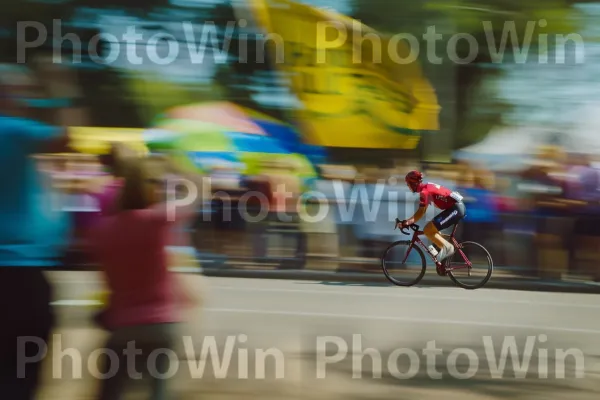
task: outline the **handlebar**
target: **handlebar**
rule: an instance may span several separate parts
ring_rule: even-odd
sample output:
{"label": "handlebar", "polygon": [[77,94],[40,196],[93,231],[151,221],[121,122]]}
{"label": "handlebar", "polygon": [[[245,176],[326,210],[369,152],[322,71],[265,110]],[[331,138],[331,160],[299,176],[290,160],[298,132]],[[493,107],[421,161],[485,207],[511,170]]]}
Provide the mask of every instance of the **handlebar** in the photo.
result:
{"label": "handlebar", "polygon": [[[404,231],[408,228],[409,228],[416,232],[417,231],[421,228],[416,224],[412,224],[412,225],[407,226],[409,227],[400,228],[400,230],[403,234],[408,235],[411,233],[407,231]],[[397,218],[395,220],[395,225],[394,230],[396,229],[398,224],[402,222],[402,221]]]}

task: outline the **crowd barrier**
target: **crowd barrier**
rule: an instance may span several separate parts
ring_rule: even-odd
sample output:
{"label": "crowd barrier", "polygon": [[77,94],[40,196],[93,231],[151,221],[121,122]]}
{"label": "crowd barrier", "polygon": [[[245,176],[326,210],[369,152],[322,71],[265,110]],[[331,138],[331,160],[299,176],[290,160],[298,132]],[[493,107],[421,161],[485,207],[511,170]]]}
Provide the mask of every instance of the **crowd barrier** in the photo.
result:
{"label": "crowd barrier", "polygon": [[[378,270],[380,265],[379,258],[388,244],[395,240],[408,237],[393,231],[394,214],[374,222],[362,223],[358,221],[339,223],[335,221],[325,221],[316,228],[298,220],[285,223],[273,217],[257,222],[246,222],[241,218],[236,218],[234,206],[231,221],[223,222],[216,217],[223,212],[219,208],[211,210],[212,218],[200,217],[190,230],[201,264],[215,268],[292,269],[367,272]],[[600,231],[594,228],[600,221],[600,217],[588,215],[572,216],[552,216],[527,213],[502,213],[492,222],[470,221],[468,217],[459,227],[457,234],[461,240],[472,240],[483,244],[492,255],[497,273],[520,277],[535,277],[562,280],[600,281]],[[378,232],[364,234],[365,229]]]}
{"label": "crowd barrier", "polygon": [[[267,215],[264,219],[254,222],[245,221],[235,203],[229,204],[213,202],[212,206],[203,209],[184,234],[191,240],[191,246],[183,246],[174,251],[180,267],[200,267],[205,270],[275,270],[370,273],[380,273],[380,257],[387,245],[395,240],[410,238],[392,229],[395,215],[379,215],[375,222],[362,222],[358,219],[342,222],[329,217],[317,224],[308,224],[296,215],[289,221],[283,222],[275,215]],[[600,282],[600,235],[597,228],[600,218],[594,215],[569,216],[539,215],[532,213],[502,213],[492,222],[471,221],[468,216],[460,225],[457,234],[459,239],[476,241],[484,245],[492,255],[495,267],[495,276],[504,276],[516,279],[535,278],[570,281]],[[85,255],[70,257],[69,265],[85,264]],[[258,210],[247,209],[251,215],[258,215]],[[382,206],[381,210],[389,210],[388,206]]]}

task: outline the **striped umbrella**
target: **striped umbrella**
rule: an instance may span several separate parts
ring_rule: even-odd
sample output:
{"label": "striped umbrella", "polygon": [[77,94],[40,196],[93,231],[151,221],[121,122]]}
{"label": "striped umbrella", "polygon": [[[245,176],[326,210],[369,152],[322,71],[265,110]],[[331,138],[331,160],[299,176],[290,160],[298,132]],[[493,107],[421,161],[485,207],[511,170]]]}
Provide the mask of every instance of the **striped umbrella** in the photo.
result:
{"label": "striped umbrella", "polygon": [[156,122],[158,124],[165,120],[189,120],[215,124],[225,127],[231,131],[241,132],[250,134],[265,135],[266,133],[246,115],[244,109],[230,102],[218,102],[214,103],[201,103],[179,106],[168,110],[163,114],[159,116]]}
{"label": "striped umbrella", "polygon": [[290,152],[304,153],[310,150],[310,154],[315,152],[314,146],[308,146],[303,143],[300,132],[293,126],[258,111],[229,102],[208,102],[179,106],[168,110],[157,119],[158,123],[166,119],[190,120],[221,125],[232,131],[260,135],[268,135],[280,142],[282,146]]}
{"label": "striped umbrella", "polygon": [[226,128],[216,124],[186,120],[163,120],[162,122],[144,132],[143,139],[150,152],[161,152],[168,151],[175,155],[177,161],[189,167],[193,167],[205,172],[218,163],[227,164],[231,162],[237,163],[236,150],[225,134]]}
{"label": "striped umbrella", "polygon": [[272,117],[258,111],[246,108],[241,108],[248,118],[264,132],[270,136],[276,139],[292,151],[294,151],[301,146],[303,142],[299,131],[291,125]]}
{"label": "striped umbrella", "polygon": [[299,130],[294,126],[258,111],[240,106],[236,106],[238,110],[244,114],[250,121],[261,129],[267,135],[275,139],[285,148],[290,152],[300,154],[304,156],[315,163],[325,163],[326,155],[325,149],[321,146],[311,145],[305,143]]}
{"label": "striped umbrella", "polygon": [[177,120],[165,120],[144,132],[143,139],[150,151],[181,150],[190,150],[189,146],[202,146],[201,150],[217,152],[235,150],[224,133],[228,130],[226,127],[217,124],[197,121],[183,120]]}

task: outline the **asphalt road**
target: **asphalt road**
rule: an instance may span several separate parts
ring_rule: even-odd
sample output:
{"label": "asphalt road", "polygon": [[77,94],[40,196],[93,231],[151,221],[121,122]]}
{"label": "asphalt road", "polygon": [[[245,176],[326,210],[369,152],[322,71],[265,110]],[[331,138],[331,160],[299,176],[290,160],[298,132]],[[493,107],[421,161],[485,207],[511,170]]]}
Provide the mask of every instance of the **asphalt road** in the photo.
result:
{"label": "asphalt road", "polygon": [[[499,399],[507,397],[529,399],[544,398],[597,399],[600,392],[600,297],[593,295],[493,290],[468,291],[457,288],[400,288],[391,286],[301,281],[189,277],[186,281],[205,297],[205,306],[190,313],[190,322],[182,328],[177,389],[190,398],[250,398],[369,398],[472,398]],[[57,291],[56,306],[61,317],[58,333],[64,333],[63,346],[82,347],[88,351],[100,345],[104,335],[89,324],[90,307],[83,304],[100,287],[95,273],[51,273]],[[81,385],[66,396],[64,380],[54,380],[47,388],[45,398],[80,398],[90,387]],[[214,368],[210,351],[212,340],[221,362],[229,349],[232,355],[229,366]],[[207,359],[202,373],[192,367],[198,359]]]}

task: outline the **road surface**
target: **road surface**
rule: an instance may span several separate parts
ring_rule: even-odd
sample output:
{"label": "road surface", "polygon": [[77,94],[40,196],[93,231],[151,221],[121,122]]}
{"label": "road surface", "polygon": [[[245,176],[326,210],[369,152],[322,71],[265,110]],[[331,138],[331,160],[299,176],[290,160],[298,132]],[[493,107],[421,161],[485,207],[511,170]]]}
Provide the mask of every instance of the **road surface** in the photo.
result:
{"label": "road surface", "polygon": [[[298,281],[188,277],[187,282],[205,295],[204,307],[190,313],[190,322],[182,328],[179,352],[181,359],[174,386],[186,398],[244,399],[248,398],[357,399],[401,399],[428,398],[498,399],[511,397],[517,399],[597,399],[600,392],[600,296],[493,290],[466,291],[458,288],[401,288],[389,286]],[[61,346],[80,348],[85,365],[92,350],[101,346],[104,334],[89,324],[90,307],[82,301],[91,298],[101,282],[95,273],[53,273],[51,277],[57,289],[56,305],[60,315]],[[47,370],[49,375],[63,372],[63,379],[48,379],[42,399],[84,398],[93,392],[92,379],[69,380],[69,361],[59,361]],[[218,362],[215,366],[210,351],[214,340]],[[207,361],[203,370],[199,369],[199,359]],[[229,359],[229,365],[218,364]]]}

